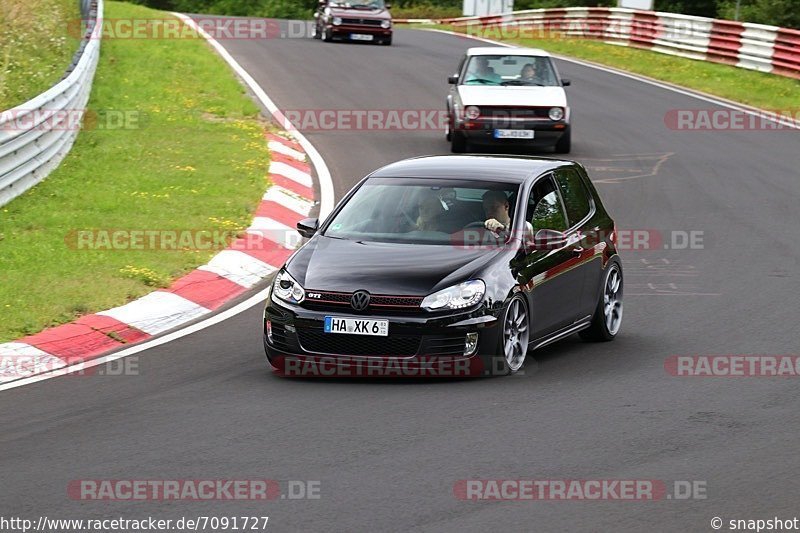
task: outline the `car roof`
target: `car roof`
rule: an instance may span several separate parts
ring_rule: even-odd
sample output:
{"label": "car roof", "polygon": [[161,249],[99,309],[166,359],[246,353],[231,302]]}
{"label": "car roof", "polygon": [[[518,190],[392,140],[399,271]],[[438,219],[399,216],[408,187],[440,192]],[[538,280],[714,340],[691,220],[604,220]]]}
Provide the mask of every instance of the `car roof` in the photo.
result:
{"label": "car roof", "polygon": [[572,161],[540,157],[478,154],[464,155],[424,156],[398,161],[383,167],[370,174],[370,177],[394,177],[417,178],[455,179],[521,183],[531,176],[537,176],[559,167],[574,164]]}
{"label": "car roof", "polygon": [[550,54],[545,50],[533,48],[512,48],[496,46],[494,47],[475,47],[467,49],[467,56],[492,55],[513,55],[550,57]]}

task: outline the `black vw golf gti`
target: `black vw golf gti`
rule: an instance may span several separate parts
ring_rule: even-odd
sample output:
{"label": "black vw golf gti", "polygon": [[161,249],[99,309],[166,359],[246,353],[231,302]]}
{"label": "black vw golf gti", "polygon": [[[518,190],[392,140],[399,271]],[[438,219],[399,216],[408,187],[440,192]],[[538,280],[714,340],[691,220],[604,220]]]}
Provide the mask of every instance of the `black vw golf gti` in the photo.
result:
{"label": "black vw golf gti", "polygon": [[393,367],[412,375],[414,370],[438,365],[455,374],[474,375],[517,372],[530,351],[577,332],[586,340],[608,341],[617,335],[622,319],[623,275],[615,244],[615,228],[584,168],[575,162],[535,157],[473,155],[420,157],[396,162],[371,173],[352,189],[321,226],[315,218],[298,223],[298,231],[310,240],[293,255],[276,275],[264,314],[264,343],[269,362],[281,372],[308,363],[329,365],[336,375],[348,375],[347,370]]}

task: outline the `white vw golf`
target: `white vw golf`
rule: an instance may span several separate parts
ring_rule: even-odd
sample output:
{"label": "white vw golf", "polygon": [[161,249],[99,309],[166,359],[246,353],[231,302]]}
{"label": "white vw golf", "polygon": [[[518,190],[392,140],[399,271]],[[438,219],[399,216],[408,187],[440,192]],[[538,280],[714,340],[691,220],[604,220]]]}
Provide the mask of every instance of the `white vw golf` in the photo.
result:
{"label": "white vw golf", "polygon": [[448,78],[451,88],[447,100],[448,117],[447,138],[451,143],[452,151],[458,153],[468,151],[472,145],[525,146],[535,148],[554,146],[556,153],[569,153],[571,141],[570,112],[564,87],[570,85],[570,81],[560,77],[549,54],[543,50],[527,48],[480,47],[468,49],[458,68],[458,72]]}

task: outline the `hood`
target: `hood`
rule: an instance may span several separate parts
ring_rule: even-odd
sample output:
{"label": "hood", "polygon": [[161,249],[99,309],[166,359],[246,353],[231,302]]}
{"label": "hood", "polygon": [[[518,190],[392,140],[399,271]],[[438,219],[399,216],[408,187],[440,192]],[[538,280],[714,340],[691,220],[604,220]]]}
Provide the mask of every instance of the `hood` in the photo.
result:
{"label": "hood", "polygon": [[391,20],[391,16],[388,10],[382,9],[373,9],[334,7],[332,6],[328,8],[331,16],[349,18],[363,18],[385,20],[383,19]]}
{"label": "hood", "polygon": [[330,238],[319,234],[296,253],[285,268],[305,289],[348,292],[365,290],[373,294],[423,296],[470,278],[473,273],[497,255],[498,250],[464,248],[450,245],[420,245],[389,243],[363,242]]}
{"label": "hood", "polygon": [[553,106],[566,107],[567,103],[565,91],[562,87],[556,86],[552,87],[524,86],[492,86],[470,85],[459,85],[458,93],[464,106],[474,105],[479,106]]}

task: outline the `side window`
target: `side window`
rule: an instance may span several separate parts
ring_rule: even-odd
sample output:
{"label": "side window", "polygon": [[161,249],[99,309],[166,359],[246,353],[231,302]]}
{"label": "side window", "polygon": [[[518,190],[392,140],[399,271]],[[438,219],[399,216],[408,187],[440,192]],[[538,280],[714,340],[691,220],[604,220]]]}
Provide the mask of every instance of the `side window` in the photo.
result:
{"label": "side window", "polygon": [[552,177],[549,176],[539,180],[532,190],[528,200],[528,204],[525,218],[531,225],[534,232],[543,229],[551,229],[564,232],[568,227],[563,205],[554,185]]}
{"label": "side window", "polygon": [[590,195],[582,179],[575,168],[561,168],[556,173],[556,177],[566,209],[570,227],[576,224],[588,215],[591,208]]}

